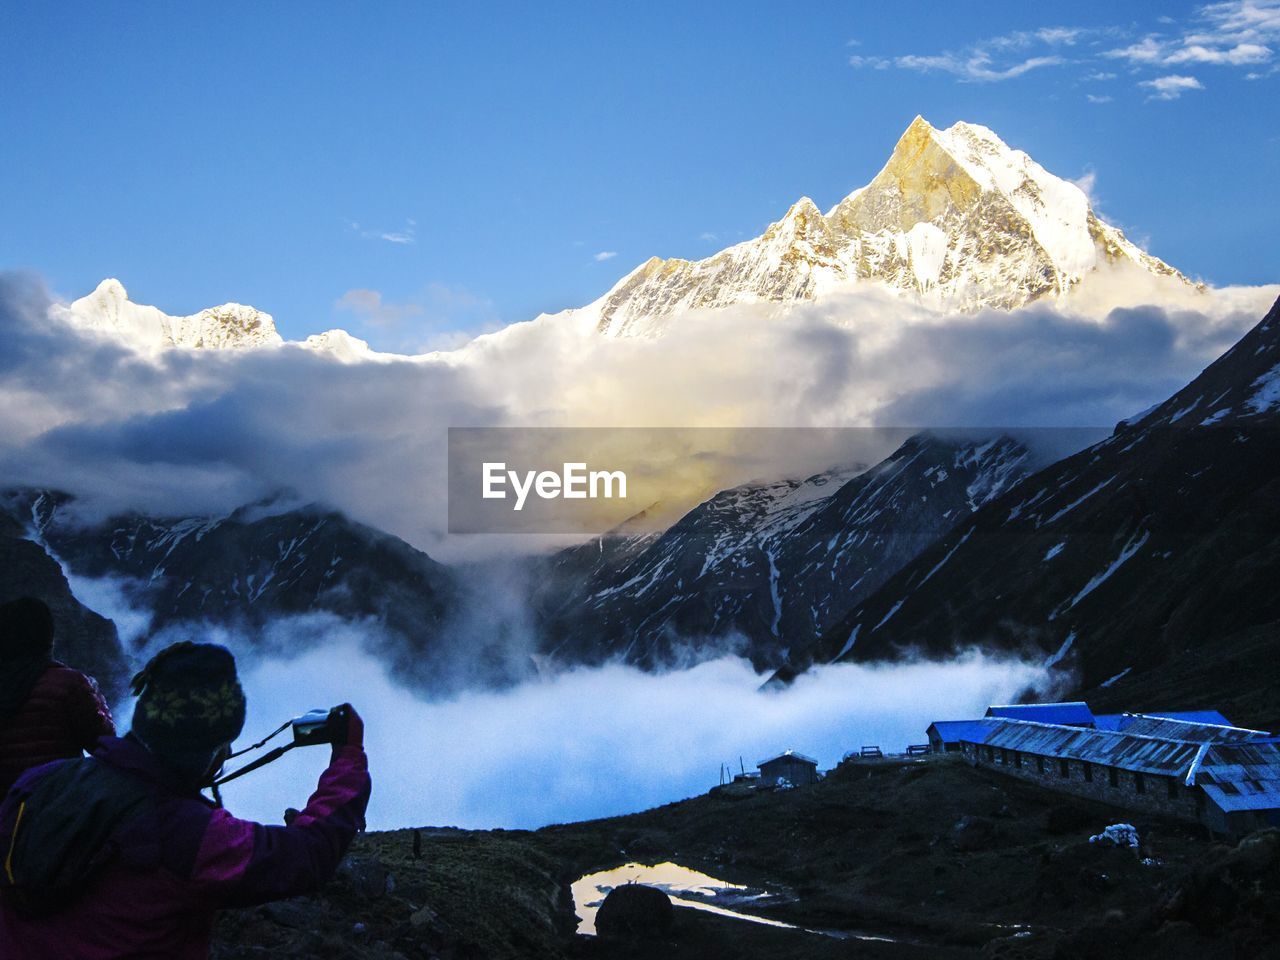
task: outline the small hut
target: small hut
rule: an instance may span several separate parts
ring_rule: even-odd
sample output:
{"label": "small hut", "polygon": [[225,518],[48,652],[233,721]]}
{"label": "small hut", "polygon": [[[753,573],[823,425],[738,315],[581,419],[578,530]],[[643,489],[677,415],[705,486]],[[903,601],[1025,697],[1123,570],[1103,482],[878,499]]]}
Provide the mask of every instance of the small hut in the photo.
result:
{"label": "small hut", "polygon": [[794,787],[818,782],[818,761],[789,749],[781,754],[758,764],[760,772],[760,786],[773,787],[784,781]]}

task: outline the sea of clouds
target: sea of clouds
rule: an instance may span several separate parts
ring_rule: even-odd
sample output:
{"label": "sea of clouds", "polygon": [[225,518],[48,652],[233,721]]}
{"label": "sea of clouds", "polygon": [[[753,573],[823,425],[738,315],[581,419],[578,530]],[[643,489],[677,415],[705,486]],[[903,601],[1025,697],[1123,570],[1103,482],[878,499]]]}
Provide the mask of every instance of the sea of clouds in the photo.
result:
{"label": "sea of clouds", "polygon": [[[829,770],[847,752],[872,743],[894,751],[926,741],[925,729],[933,719],[981,716],[987,705],[1045,685],[1046,677],[1036,665],[969,654],[951,662],[880,666],[840,665],[822,668],[780,691],[759,689],[766,678],[743,660],[726,656],[683,670],[655,674],[620,665],[572,669],[501,691],[473,690],[446,699],[426,700],[398,685],[381,664],[362,652],[362,640],[350,626],[332,625],[324,641],[299,657],[246,658],[243,680],[250,706],[244,742],[253,742],[293,715],[351,700],[366,722],[367,749],[374,786],[368,821],[371,829],[422,826],[525,828],[636,811],[702,793],[718,783],[722,763],[736,773],[789,748],[807,754]],[[299,748],[275,763],[226,786],[223,799],[236,815],[278,823],[286,806],[301,807],[328,759],[325,747]]]}
{"label": "sea of clouds", "polygon": [[[37,276],[0,276],[0,475],[6,484],[59,488],[79,496],[79,508],[96,516],[137,508],[168,515],[216,514],[287,488],[301,500],[327,502],[444,560],[513,547],[483,538],[450,538],[444,531],[447,426],[665,427],[1032,426],[1107,426],[1160,400],[1179,388],[1261,318],[1280,288],[1196,289],[1134,273],[1099,274],[1068,302],[962,315],[940,315],[872,286],[797,307],[783,318],[770,307],[749,306],[677,316],[660,339],[608,339],[555,316],[517,325],[432,360],[346,364],[296,345],[255,351],[165,352],[147,357],[72,330],[49,312],[52,299]],[[725,467],[725,485],[760,475],[771,466],[756,460]],[[830,464],[778,461],[773,470],[795,476]]]}

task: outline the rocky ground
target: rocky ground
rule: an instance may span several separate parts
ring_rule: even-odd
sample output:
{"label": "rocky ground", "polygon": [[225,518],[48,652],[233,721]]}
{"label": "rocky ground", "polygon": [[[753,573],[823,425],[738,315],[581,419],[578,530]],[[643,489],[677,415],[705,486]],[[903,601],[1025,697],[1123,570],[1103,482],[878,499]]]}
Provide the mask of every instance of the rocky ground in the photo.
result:
{"label": "rocky ground", "polygon": [[[219,960],[259,957],[340,958],[603,958],[786,957],[933,958],[1275,958],[1280,920],[1280,831],[1265,831],[1237,845],[1214,843],[1200,829],[1130,816],[1095,803],[1052,795],[947,757],[918,760],[848,761],[815,786],[776,792],[728,788],[638,814],[527,831],[418,830],[369,834],[358,839],[339,877],[317,896],[224,915],[212,955]],[[823,934],[769,927],[677,908],[672,928],[655,940],[622,943],[578,936],[567,884],[584,874],[630,861],[668,861],[779,894],[755,911]],[[1143,840],[1141,851],[1089,843],[1089,836],[1122,819],[1135,823]],[[887,939],[838,939],[855,934]]]}

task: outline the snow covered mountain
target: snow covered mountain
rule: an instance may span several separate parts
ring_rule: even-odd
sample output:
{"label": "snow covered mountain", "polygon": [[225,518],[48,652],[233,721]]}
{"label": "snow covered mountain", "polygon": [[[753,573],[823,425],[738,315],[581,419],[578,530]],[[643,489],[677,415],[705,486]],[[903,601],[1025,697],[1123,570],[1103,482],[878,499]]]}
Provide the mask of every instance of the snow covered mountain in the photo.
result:
{"label": "snow covered mountain", "polygon": [[[760,236],[698,261],[651,257],[592,304],[538,319],[613,336],[658,336],[677,313],[693,309],[763,303],[778,311],[871,281],[940,310],[1012,309],[1038,299],[1064,296],[1101,265],[1125,263],[1156,276],[1189,283],[1178,271],[1137,247],[1095,214],[1085,193],[1075,184],[1052,175],[1023,152],[1009,148],[990,128],[962,122],[940,131],[918,116],[898,141],[886,165],[872,180],[823,214],[808,197],[798,201]],[[121,283],[109,278],[88,296],[53,311],[75,326],[113,337],[146,353],[169,347],[211,349],[277,346],[283,343],[269,314],[233,302],[181,318],[129,301]],[[440,359],[439,353],[407,357],[373,351],[368,344],[341,330],[329,330],[299,343],[345,363],[410,359]]]}
{"label": "snow covered mountain", "polygon": [[1028,451],[1013,440],[963,441],[918,434],[876,466],[839,468],[804,479],[752,483],[723,491],[692,510],[662,535],[605,537],[553,557],[536,604],[542,609],[549,651],[561,660],[596,662],[616,657],[645,666],[659,666],[689,658],[704,658],[728,647],[749,657],[759,669],[783,663],[792,644],[822,633],[912,557],[987,500],[998,495],[1027,473]]}
{"label": "snow covered mountain", "polygon": [[1280,300],[1257,326],[1194,380],[1156,408],[1120,424],[1111,438],[1032,475],[975,513],[885,583],[807,650],[796,650],[783,678],[814,663],[843,658],[875,660],[925,653],[945,656],[970,645],[1034,655],[1062,670],[1078,692],[1101,704],[1146,709],[1166,704],[1211,705],[1280,723],[1280,693],[1272,680],[1280,650],[1280,593],[1275,589],[1280,539],[1280,309]]}
{"label": "snow covered mountain", "polygon": [[853,192],[824,215],[808,197],[799,200],[760,236],[699,261],[651,258],[591,305],[565,313],[607,335],[657,336],[677,311],[769,302],[782,308],[860,283],[876,281],[942,309],[1014,308],[1037,299],[1064,295],[1102,263],[1127,262],[1153,274],[1185,280],[1177,271],[1138,248],[1094,213],[1084,192],[1075,184],[1051,175],[1022,151],[1011,149],[987,127],[961,122],[940,131],[918,116],[899,140],[887,164],[868,185]]}
{"label": "snow covered mountain", "polygon": [[208,308],[190,316],[169,316],[153,306],[136,304],[129,300],[126,290],[118,280],[108,278],[102,281],[92,293],[67,305],[56,305],[52,308],[55,316],[76,328],[111,338],[144,353],[175,347],[198,349],[230,349],[279,345],[284,342],[276,330],[273,317],[252,307],[234,303]]}

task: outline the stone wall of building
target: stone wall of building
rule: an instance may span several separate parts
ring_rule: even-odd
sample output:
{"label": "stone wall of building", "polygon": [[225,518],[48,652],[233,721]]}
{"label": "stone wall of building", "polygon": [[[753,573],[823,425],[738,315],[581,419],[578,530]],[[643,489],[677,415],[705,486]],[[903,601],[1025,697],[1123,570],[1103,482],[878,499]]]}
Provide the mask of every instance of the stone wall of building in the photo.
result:
{"label": "stone wall of building", "polygon": [[1043,756],[966,742],[963,749],[965,756],[978,766],[989,768],[1048,789],[1083,797],[1131,810],[1157,814],[1186,821],[1199,822],[1207,799],[1200,789],[1186,786],[1180,779],[1136,772],[1077,760]]}
{"label": "stone wall of building", "polygon": [[762,785],[773,786],[780,780],[784,779],[794,786],[806,785],[817,782],[817,766],[794,757],[780,757],[760,765],[760,781]]}

